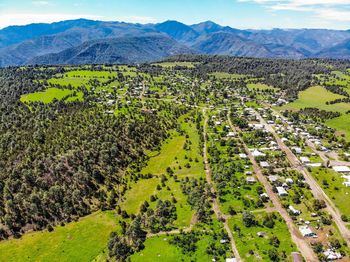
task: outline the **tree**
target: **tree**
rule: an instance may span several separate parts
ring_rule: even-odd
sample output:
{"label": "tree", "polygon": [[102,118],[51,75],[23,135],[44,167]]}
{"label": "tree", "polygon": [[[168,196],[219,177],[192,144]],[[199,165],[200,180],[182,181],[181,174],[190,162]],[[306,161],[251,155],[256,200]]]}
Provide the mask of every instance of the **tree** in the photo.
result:
{"label": "tree", "polygon": [[243,224],[247,227],[251,227],[255,225],[256,223],[254,214],[250,212],[243,212],[242,221],[243,219]]}

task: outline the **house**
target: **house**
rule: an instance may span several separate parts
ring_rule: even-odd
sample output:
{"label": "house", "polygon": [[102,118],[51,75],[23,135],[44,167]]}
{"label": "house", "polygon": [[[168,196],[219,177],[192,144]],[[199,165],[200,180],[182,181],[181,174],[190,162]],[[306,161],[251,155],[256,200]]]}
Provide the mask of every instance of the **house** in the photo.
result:
{"label": "house", "polygon": [[247,155],[244,153],[240,153],[239,156],[241,159],[247,159]]}
{"label": "house", "polygon": [[236,133],[234,132],[228,132],[227,137],[235,137],[236,135]]}
{"label": "house", "polygon": [[288,192],[284,189],[286,188],[280,187],[276,187],[277,191],[279,196],[287,196],[288,194]]}
{"label": "house", "polygon": [[328,250],[324,251],[324,253],[323,253],[327,260],[334,260],[341,259],[342,257],[342,255],[338,252],[334,251],[336,250],[330,249],[326,249]]}
{"label": "house", "polygon": [[269,196],[269,195],[265,193],[261,193],[263,194],[260,194],[260,198],[267,198],[268,200]]}
{"label": "house", "polygon": [[262,161],[261,163],[260,161],[260,166],[263,168],[269,168],[270,166],[268,162],[264,161]]}
{"label": "house", "polygon": [[297,154],[301,154],[302,153],[302,149],[299,147],[292,147],[292,150]]}
{"label": "house", "polygon": [[322,163],[307,163],[306,166],[311,167],[321,167],[322,165]]}
{"label": "house", "polygon": [[285,178],[287,179],[285,180],[287,184],[293,184],[293,179],[289,178]]}
{"label": "house", "polygon": [[300,161],[304,164],[310,163],[311,162],[309,158],[307,157],[300,157]]}
{"label": "house", "polygon": [[237,262],[237,259],[235,258],[226,258],[226,260],[224,261],[229,262]]}
{"label": "house", "polygon": [[304,225],[306,226],[301,226],[300,225],[299,230],[303,236],[304,237],[317,237],[316,233],[313,232],[309,227],[310,226]]}
{"label": "house", "polygon": [[256,179],[253,177],[251,176],[246,178],[246,182],[249,184],[253,184],[256,183]]}
{"label": "house", "polygon": [[275,175],[269,175],[268,178],[270,182],[274,183],[279,180],[279,176]]}
{"label": "house", "polygon": [[289,207],[290,212],[294,215],[299,215],[302,213],[300,211],[296,209],[291,205]]}
{"label": "house", "polygon": [[230,241],[226,239],[221,239],[220,242],[222,244],[228,243]]}
{"label": "house", "polygon": [[342,183],[347,187],[350,187],[350,175],[347,176],[344,175],[342,176],[346,181]]}
{"label": "house", "polygon": [[267,155],[266,154],[259,151],[260,150],[254,149],[254,151],[252,153],[253,156],[256,157],[261,157],[259,156],[263,157]]}
{"label": "house", "polygon": [[350,168],[347,166],[333,166],[333,168],[332,166],[333,170],[339,173],[350,173]]}

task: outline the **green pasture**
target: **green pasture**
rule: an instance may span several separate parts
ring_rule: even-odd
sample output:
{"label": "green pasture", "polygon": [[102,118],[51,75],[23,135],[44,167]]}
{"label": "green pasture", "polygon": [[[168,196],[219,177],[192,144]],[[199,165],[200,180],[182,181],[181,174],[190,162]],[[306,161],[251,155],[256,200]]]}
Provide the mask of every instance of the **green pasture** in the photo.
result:
{"label": "green pasture", "polygon": [[64,226],[56,226],[53,232],[44,231],[27,233],[19,239],[4,240],[0,242],[0,261],[14,262],[25,261],[87,261],[91,261],[103,251],[107,245],[110,233],[117,229],[116,220],[113,212],[96,212],[77,221],[69,223]]}
{"label": "green pasture", "polygon": [[[28,94],[22,95],[20,99],[22,103],[38,102],[42,102],[46,104],[52,102],[54,99],[61,100],[69,95],[73,94],[75,92],[74,90],[64,89],[53,88],[49,88],[44,91],[40,92],[36,92]],[[70,97],[64,101],[68,102],[77,101],[82,101],[83,99],[83,93],[81,92],[76,92],[76,95],[71,97]]]}

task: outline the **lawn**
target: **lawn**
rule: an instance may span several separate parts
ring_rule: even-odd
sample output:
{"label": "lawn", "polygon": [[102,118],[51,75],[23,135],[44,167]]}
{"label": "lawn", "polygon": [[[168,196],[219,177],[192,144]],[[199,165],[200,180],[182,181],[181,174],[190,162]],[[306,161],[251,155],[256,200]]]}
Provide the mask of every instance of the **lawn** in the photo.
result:
{"label": "lawn", "polygon": [[286,110],[297,110],[308,107],[318,108],[318,109],[330,111],[337,111],[341,113],[345,113],[346,111],[350,110],[350,104],[344,103],[338,103],[330,105],[327,105],[326,102],[332,101],[339,98],[343,98],[345,97],[331,92],[320,86],[314,86],[300,92],[298,96],[298,99],[291,103],[283,106],[279,109]]}
{"label": "lawn", "polygon": [[19,239],[6,240],[0,242],[0,261],[14,262],[23,261],[91,261],[97,256],[102,253],[106,247],[110,233],[116,229],[116,220],[112,212],[97,212],[83,218],[76,222],[72,222],[63,226],[57,226],[53,232],[44,231],[40,232],[27,233]]}
{"label": "lawn", "polygon": [[[40,92],[36,92],[28,94],[22,95],[20,99],[22,103],[38,102],[42,102],[46,104],[52,102],[54,99],[61,100],[69,95],[73,94],[74,92],[73,90],[63,89],[53,88],[49,88],[44,91]],[[75,96],[70,97],[65,101],[67,102],[78,101],[82,101],[83,99],[83,93],[81,92],[77,92]]]}

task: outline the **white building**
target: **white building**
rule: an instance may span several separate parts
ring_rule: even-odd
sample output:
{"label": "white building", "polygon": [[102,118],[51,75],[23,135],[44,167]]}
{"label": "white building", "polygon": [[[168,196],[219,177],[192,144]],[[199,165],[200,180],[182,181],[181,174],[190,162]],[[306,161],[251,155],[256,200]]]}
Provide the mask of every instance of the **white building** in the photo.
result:
{"label": "white building", "polygon": [[286,188],[280,187],[276,187],[277,191],[278,191],[278,195],[281,196],[287,196],[288,194],[288,192],[284,189]]}
{"label": "white building", "polygon": [[300,215],[301,214],[300,210],[295,209],[291,204],[289,207],[289,209],[293,215]]}
{"label": "white building", "polygon": [[303,236],[304,237],[317,237],[317,236],[307,225],[305,226],[301,226],[300,225],[299,230]]}
{"label": "white building", "polygon": [[247,159],[247,155],[244,153],[240,153],[239,156],[241,159]]}
{"label": "white building", "polygon": [[342,173],[350,173],[350,168],[347,166],[335,166],[331,167],[337,172]]}
{"label": "white building", "polygon": [[256,183],[256,179],[253,177],[251,176],[246,178],[246,182],[249,184],[253,184]]}
{"label": "white building", "polygon": [[267,155],[266,154],[259,151],[260,150],[254,149],[254,151],[252,153],[253,156],[256,157],[261,157],[259,156],[263,157]]}
{"label": "white building", "polygon": [[269,168],[270,166],[268,162],[264,161],[262,161],[261,163],[260,161],[260,166],[263,168]]}
{"label": "white building", "polygon": [[300,157],[300,161],[304,164],[310,163],[311,162],[309,158],[307,157]]}

